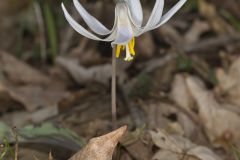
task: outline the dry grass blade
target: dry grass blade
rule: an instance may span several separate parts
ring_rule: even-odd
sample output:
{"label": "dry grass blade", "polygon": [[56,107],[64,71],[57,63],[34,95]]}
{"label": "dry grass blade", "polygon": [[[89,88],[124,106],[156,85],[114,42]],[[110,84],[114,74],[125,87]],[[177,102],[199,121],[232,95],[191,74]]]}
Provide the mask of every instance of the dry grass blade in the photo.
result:
{"label": "dry grass blade", "polygon": [[52,152],[50,151],[49,153],[48,160],[53,160]]}
{"label": "dry grass blade", "polygon": [[125,126],[122,127],[114,131],[102,136],[94,138],[92,138],[86,146],[72,157],[71,156],[70,160],[111,160],[115,148],[120,139],[126,131],[127,127]]}

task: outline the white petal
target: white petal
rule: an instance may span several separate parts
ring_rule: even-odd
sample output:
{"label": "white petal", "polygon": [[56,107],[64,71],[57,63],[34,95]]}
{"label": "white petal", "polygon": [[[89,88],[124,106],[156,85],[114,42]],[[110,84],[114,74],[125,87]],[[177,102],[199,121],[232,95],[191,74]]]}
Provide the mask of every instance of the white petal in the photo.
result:
{"label": "white petal", "polygon": [[118,14],[117,18],[117,22],[116,37],[114,42],[112,43],[115,44],[126,44],[132,39],[134,35],[133,34],[132,26],[130,20],[128,16],[128,11],[127,7],[125,3],[118,3],[116,7],[117,12]]}
{"label": "white petal", "polygon": [[121,26],[119,26],[117,30],[117,33],[115,41],[114,40],[113,44],[126,44],[133,38],[133,34],[131,30],[130,31],[129,27]]}
{"label": "white petal", "polygon": [[91,29],[96,33],[100,35],[105,35],[110,34],[111,31],[106,28],[103,24],[99,22],[96,18],[89,14],[79,2],[78,0],[73,0],[73,2],[77,10],[84,20],[89,27]]}
{"label": "white petal", "polygon": [[154,29],[162,25],[168,21],[178,10],[182,7],[187,0],[181,0],[173,7],[162,17],[160,21],[156,26],[155,28],[154,26]]}
{"label": "white petal", "polygon": [[[96,36],[88,31],[80,25],[70,16],[65,7],[63,3],[62,4],[62,8],[64,12],[64,14],[66,18],[69,23],[73,28],[75,30],[80,34],[90,39],[101,41],[113,41],[115,36],[115,32],[113,31],[111,35],[104,39],[102,39]],[[117,24],[113,25],[115,26]],[[117,27],[115,27],[113,27],[115,28]]]}
{"label": "white petal", "polygon": [[150,30],[156,26],[159,22],[161,18],[163,12],[164,4],[164,0],[156,0],[153,10],[147,23],[143,28],[139,28],[139,34],[138,32],[136,36],[138,36],[145,32],[149,31]]}
{"label": "white petal", "polygon": [[133,24],[139,27],[141,27],[143,19],[143,12],[142,7],[140,1],[141,0],[126,0],[127,3],[130,10],[132,22],[135,23]]}

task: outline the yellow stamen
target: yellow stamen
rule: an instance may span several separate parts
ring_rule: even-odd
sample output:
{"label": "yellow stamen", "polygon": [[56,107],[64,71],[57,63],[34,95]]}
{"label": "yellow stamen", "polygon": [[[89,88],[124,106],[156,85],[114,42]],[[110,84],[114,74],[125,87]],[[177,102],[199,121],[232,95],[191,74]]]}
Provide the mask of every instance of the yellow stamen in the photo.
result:
{"label": "yellow stamen", "polygon": [[[129,41],[128,46],[130,54],[134,56],[136,54],[134,49],[135,45],[135,38],[133,38]],[[122,49],[124,51],[126,49],[125,45],[117,45],[116,50],[116,57],[119,58],[121,51]]]}
{"label": "yellow stamen", "polygon": [[117,45],[116,50],[116,57],[119,58],[122,46],[123,45]]}
{"label": "yellow stamen", "polygon": [[133,39],[129,42],[128,47],[129,45],[129,50],[132,56],[133,55],[134,57],[135,53],[135,49],[134,51],[135,43],[135,38],[131,38]]}

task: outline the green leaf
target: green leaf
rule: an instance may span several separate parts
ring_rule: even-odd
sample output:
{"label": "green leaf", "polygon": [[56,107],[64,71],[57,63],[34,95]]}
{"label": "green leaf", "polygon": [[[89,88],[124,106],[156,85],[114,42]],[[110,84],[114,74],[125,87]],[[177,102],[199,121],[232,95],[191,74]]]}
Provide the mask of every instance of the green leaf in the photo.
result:
{"label": "green leaf", "polygon": [[58,50],[58,45],[57,34],[54,16],[50,6],[48,2],[46,1],[45,0],[43,7],[44,15],[46,23],[47,31],[48,36],[51,49],[51,56],[52,60],[54,60],[57,54]]}
{"label": "green leaf", "polygon": [[[5,124],[1,122],[0,123],[0,139],[2,139],[7,138],[5,137],[11,135],[11,128]],[[9,138],[11,137],[6,137]]]}
{"label": "green leaf", "polygon": [[179,70],[188,71],[190,71],[192,68],[192,63],[191,59],[187,57],[179,56],[177,59],[177,65]]}
{"label": "green leaf", "polygon": [[[29,125],[17,130],[18,137],[20,145],[22,143],[27,143],[46,144],[53,145],[65,148],[70,150],[75,151],[79,150],[85,143],[86,142],[82,139],[75,133],[68,129],[64,128],[54,125],[51,123],[44,123],[40,125]],[[8,138],[9,142],[10,143],[14,143],[14,137],[11,136],[12,131],[10,127],[0,122],[0,139]]]}
{"label": "green leaf", "polygon": [[234,27],[239,31],[240,31],[240,21],[229,12],[225,10],[221,10],[221,12],[220,12],[233,26]]}

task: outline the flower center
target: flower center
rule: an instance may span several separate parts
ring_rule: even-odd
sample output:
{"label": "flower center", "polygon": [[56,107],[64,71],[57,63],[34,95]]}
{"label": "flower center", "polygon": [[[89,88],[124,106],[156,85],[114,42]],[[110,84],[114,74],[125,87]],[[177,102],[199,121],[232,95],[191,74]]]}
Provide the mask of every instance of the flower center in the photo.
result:
{"label": "flower center", "polygon": [[135,52],[134,48],[135,44],[135,38],[132,38],[127,45],[117,45],[116,50],[116,57],[119,58],[119,57],[122,49],[123,51],[126,50],[126,56],[124,60],[127,61],[129,61],[133,60],[133,56],[135,56]]}

